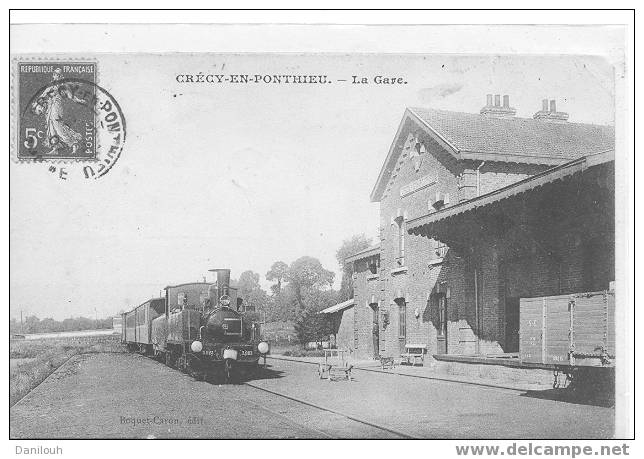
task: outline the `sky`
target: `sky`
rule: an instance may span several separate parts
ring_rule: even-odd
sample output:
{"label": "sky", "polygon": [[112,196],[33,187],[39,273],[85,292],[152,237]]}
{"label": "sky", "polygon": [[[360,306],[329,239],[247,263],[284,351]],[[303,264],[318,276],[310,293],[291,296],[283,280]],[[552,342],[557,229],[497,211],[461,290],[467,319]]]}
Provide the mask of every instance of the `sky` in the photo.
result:
{"label": "sky", "polygon": [[[341,274],[334,254],[344,240],[361,233],[376,238],[379,206],[368,199],[407,105],[477,113],[485,103],[486,93],[507,94],[519,117],[529,117],[540,109],[542,98],[556,99],[558,110],[570,113],[569,121],[611,125],[614,112],[613,69],[603,59],[587,56],[342,55],[282,54],[229,55],[207,54],[97,55],[100,85],[116,98],[127,121],[127,139],[121,158],[109,173],[97,181],[61,180],[42,164],[10,164],[10,315],[26,314],[59,319],[78,315],[106,317],[144,302],[170,284],[211,279],[207,269],[229,267],[234,278],[247,269],[260,273],[263,287],[270,285],[263,277],[274,261],[291,262],[305,254],[320,259],[325,268],[335,271],[337,288]],[[190,84],[176,82],[177,74],[326,74],[334,83],[323,85],[274,85]],[[403,78],[405,85],[377,85],[372,82],[376,74]],[[351,85],[352,75],[368,77],[370,84]]]}

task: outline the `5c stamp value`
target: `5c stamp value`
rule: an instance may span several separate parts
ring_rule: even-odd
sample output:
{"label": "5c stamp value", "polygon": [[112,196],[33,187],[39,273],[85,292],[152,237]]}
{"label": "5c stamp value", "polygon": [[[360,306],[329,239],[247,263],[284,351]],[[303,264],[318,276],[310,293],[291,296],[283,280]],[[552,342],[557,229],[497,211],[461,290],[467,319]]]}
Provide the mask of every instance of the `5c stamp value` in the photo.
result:
{"label": "5c stamp value", "polygon": [[49,172],[55,172],[64,180],[73,175],[88,179],[95,179],[106,174],[120,158],[125,139],[125,119],[119,105],[111,95],[97,84],[97,63],[88,61],[57,61],[43,60],[25,62],[19,61],[16,65],[17,106],[14,113],[17,117],[17,136],[13,156],[20,162],[38,162],[61,163],[66,165],[50,165]]}

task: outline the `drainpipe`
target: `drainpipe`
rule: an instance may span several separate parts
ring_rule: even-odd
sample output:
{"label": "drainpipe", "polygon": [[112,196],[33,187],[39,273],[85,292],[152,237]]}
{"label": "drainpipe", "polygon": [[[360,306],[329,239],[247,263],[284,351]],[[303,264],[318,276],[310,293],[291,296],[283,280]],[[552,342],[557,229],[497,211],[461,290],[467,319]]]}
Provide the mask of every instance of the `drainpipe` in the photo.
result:
{"label": "drainpipe", "polygon": [[478,271],[475,267],[474,272],[474,283],[475,305],[475,313],[476,335],[476,354],[480,356],[480,335],[479,312],[479,308],[478,275]]}
{"label": "drainpipe", "polygon": [[[476,335],[476,354],[480,356],[480,334],[479,311],[478,270],[477,267],[474,270],[474,283],[475,305],[475,313]],[[480,169],[485,165],[485,161],[482,161],[476,169],[476,197],[480,196],[481,190]]]}
{"label": "drainpipe", "polygon": [[484,161],[482,161],[479,165],[476,170],[476,183],[477,197],[480,196],[480,169],[484,166],[486,162]]}

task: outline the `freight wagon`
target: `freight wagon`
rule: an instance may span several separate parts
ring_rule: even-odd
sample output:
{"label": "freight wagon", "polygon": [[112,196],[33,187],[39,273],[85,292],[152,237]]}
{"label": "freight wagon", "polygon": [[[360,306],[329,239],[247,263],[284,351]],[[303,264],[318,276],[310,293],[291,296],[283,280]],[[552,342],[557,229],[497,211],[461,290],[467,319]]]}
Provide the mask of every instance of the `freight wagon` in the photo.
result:
{"label": "freight wagon", "polygon": [[582,372],[586,375],[603,373],[608,375],[613,371],[615,358],[615,292],[612,290],[595,292],[532,298],[520,298],[520,359],[523,364],[532,364],[555,370],[555,385],[558,385],[557,373],[565,374],[567,382],[574,381],[576,374]]}

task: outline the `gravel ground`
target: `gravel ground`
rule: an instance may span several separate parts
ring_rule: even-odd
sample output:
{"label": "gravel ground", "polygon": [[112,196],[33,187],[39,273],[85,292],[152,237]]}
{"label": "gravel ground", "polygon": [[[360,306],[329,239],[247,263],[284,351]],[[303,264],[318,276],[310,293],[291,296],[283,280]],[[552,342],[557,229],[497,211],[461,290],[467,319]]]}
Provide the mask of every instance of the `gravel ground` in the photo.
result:
{"label": "gravel ground", "polygon": [[612,436],[615,411],[611,408],[548,400],[549,394],[499,389],[360,371],[354,372],[355,382],[318,380],[316,367],[306,363],[271,360],[267,369],[247,385],[219,385],[196,381],[188,376],[142,356],[127,354],[95,354],[76,356],[10,410],[10,436],[16,438],[396,438],[396,434],[260,390],[274,391],[416,437],[427,438],[608,438]]}
{"label": "gravel ground", "polygon": [[[353,438],[396,437],[351,420],[243,385],[219,385],[196,381],[187,375],[144,357],[132,354],[85,354],[73,358],[10,410],[10,438]],[[261,374],[268,378],[279,377],[281,372],[268,369]]]}
{"label": "gravel ground", "polygon": [[448,381],[427,380],[394,374],[354,371],[355,383],[320,381],[317,376],[317,366],[305,363],[272,359],[273,364],[288,376],[280,380],[258,380],[251,384],[305,399],[323,406],[339,409],[344,413],[355,415],[379,425],[385,425],[419,438],[612,438],[614,430],[614,408],[559,401],[561,394],[556,390],[530,391],[494,388]]}

